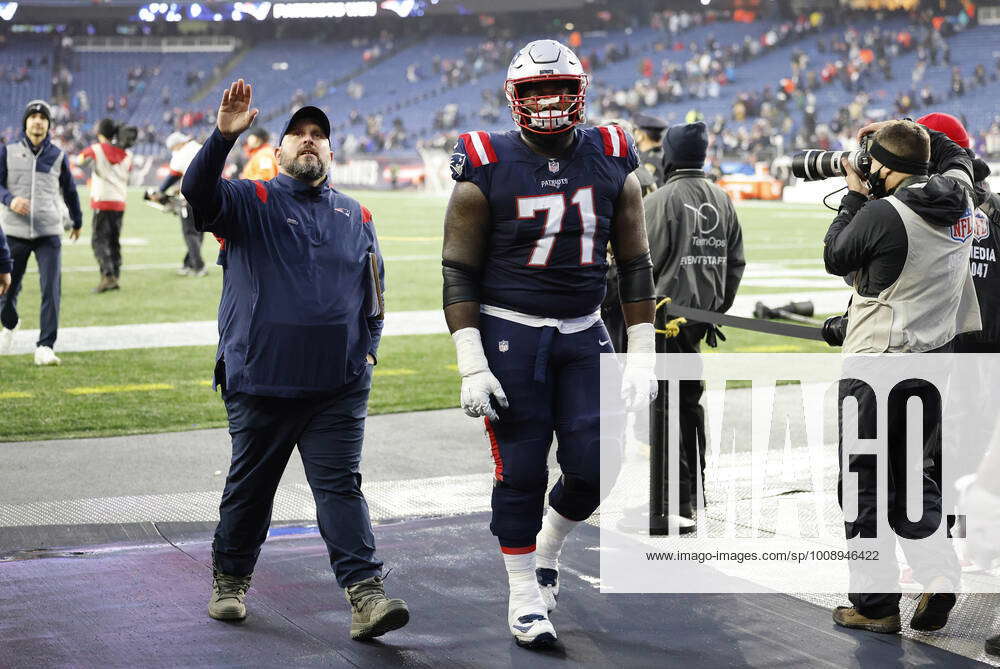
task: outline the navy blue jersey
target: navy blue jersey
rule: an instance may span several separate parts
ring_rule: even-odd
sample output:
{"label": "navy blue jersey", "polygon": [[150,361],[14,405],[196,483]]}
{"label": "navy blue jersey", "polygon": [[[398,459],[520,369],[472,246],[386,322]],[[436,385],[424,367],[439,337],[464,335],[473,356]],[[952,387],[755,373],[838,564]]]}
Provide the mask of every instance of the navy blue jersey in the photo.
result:
{"label": "navy blue jersey", "polygon": [[572,318],[594,313],[604,298],[607,266],[606,252],[615,206],[628,175],[639,165],[634,141],[618,126],[574,128],[575,141],[565,155],[557,159],[539,155],[526,146],[517,129],[502,133],[471,132],[460,136],[451,159],[452,177],[457,181],[468,181],[478,185],[490,204],[491,222],[487,255],[480,285],[481,303],[548,318]]}

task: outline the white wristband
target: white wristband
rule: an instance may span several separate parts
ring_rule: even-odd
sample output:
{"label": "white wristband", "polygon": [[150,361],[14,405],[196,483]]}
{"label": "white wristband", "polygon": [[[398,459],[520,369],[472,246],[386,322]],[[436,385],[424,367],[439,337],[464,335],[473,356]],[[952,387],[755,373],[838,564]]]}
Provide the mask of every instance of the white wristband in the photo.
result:
{"label": "white wristband", "polygon": [[627,339],[627,349],[628,355],[637,354],[655,354],[655,330],[652,323],[643,322],[628,327],[626,331]]}
{"label": "white wristband", "polygon": [[453,332],[452,337],[456,347],[457,363],[459,373],[464,377],[477,373],[489,370],[488,364],[483,347],[479,328],[469,327]]}

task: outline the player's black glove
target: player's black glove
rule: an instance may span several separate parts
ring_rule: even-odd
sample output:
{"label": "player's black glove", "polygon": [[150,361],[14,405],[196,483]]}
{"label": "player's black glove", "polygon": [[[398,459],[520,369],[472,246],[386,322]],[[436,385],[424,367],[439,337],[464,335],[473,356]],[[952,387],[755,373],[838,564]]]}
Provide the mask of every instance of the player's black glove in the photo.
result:
{"label": "player's black glove", "polygon": [[831,346],[842,346],[846,335],[846,331],[848,323],[848,319],[846,315],[829,317],[824,323],[821,330],[823,339]]}

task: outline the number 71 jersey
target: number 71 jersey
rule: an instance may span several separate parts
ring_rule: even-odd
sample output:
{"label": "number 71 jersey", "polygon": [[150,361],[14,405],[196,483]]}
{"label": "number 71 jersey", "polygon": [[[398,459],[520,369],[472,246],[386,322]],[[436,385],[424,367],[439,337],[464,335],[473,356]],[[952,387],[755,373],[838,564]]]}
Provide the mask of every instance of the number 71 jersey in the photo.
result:
{"label": "number 71 jersey", "polygon": [[563,156],[556,158],[542,156],[529,149],[516,129],[504,133],[470,132],[460,136],[451,158],[451,174],[456,181],[469,181],[478,186],[488,200],[491,217],[488,248],[480,284],[481,303],[548,318],[576,318],[596,312],[605,295],[607,264],[606,251],[617,201],[628,175],[638,166],[638,156],[633,141],[618,125],[574,129],[575,141]]}

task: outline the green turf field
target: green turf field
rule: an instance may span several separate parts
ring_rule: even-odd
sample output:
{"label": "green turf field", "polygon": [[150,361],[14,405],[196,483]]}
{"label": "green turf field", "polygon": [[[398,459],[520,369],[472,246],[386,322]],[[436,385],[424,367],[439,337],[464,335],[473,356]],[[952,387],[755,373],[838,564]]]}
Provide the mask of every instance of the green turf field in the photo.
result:
{"label": "green turf field", "polygon": [[[60,354],[64,364],[57,368],[34,368],[30,356],[0,356],[0,441],[123,434],[224,426],[226,417],[220,400],[209,387],[214,351],[206,346]],[[211,273],[202,279],[175,275],[184,254],[178,219],[142,205],[140,190],[132,191],[124,222],[122,290],[100,295],[90,293],[99,279],[89,242],[89,211],[80,242],[64,240],[61,327],[214,320],[221,286],[221,269],[213,264],[217,243],[209,235],[202,249]],[[387,310],[396,311],[440,309],[440,246],[445,198],[415,193],[355,193],[374,215],[387,267]],[[748,203],[739,206],[748,263],[767,263],[766,277],[741,287],[742,294],[824,290],[838,287],[836,281],[822,277],[821,240],[833,214],[818,206]],[[372,414],[455,406],[458,387],[450,337],[444,334],[384,338],[370,406]],[[787,352],[830,351],[824,344],[726,329],[728,338],[718,352]],[[19,301],[23,328],[38,328],[38,275],[32,260]],[[81,189],[81,201],[87,202],[87,192]]]}

